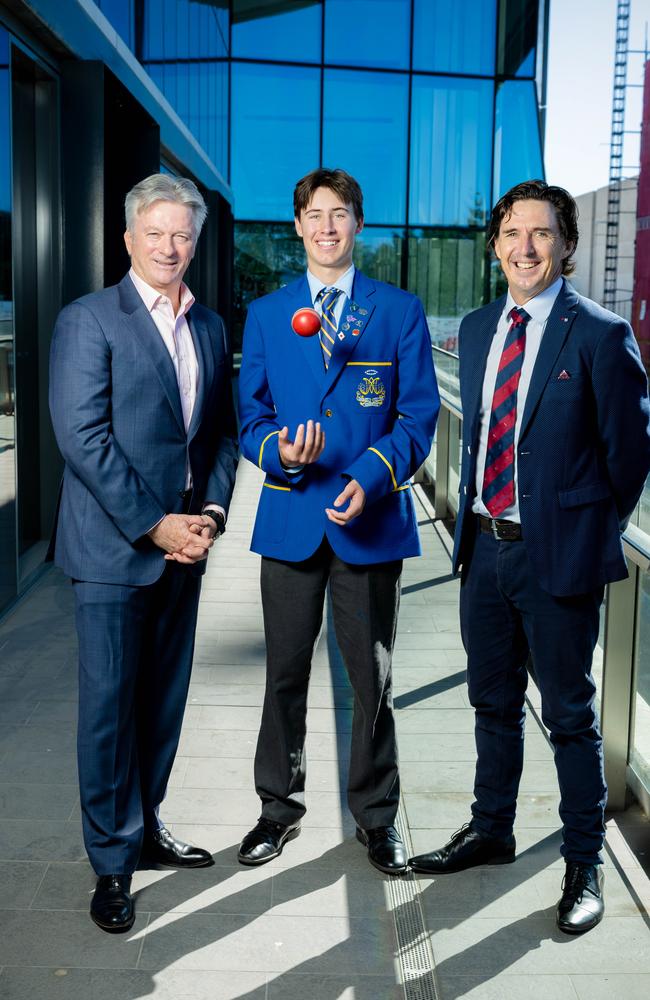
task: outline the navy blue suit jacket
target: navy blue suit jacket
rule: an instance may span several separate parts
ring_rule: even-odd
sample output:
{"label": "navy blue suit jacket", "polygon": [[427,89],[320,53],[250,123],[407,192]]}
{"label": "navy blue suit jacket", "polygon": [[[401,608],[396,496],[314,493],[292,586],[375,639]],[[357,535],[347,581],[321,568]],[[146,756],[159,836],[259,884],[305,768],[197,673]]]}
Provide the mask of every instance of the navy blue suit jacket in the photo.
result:
{"label": "navy blue suit jacket", "polygon": [[[239,389],[242,452],[266,473],[252,541],[253,551],[287,561],[303,561],[315,552],[326,535],[335,553],[347,563],[362,564],[389,561],[420,554],[417,524],[408,481],[429,453],[439,405],[429,333],[421,303],[416,297],[389,284],[375,281],[356,271],[351,301],[345,301],[338,339],[326,372],[318,336],[302,338],[293,332],[290,319],[297,308],[312,305],[306,276],[252,303],[247,314]],[[292,440],[298,425],[310,419],[320,422],[326,434],[326,446],[320,458],[297,475],[286,475],[280,462],[277,434],[286,424]],[[329,521],[325,513],[351,478],[358,480],[366,494],[366,506],[361,515],[342,528]]]}
{"label": "navy blue suit jacket", "polygon": [[[198,393],[189,430],[185,432],[178,383],[169,353],[155,324],[128,274],[119,284],[81,298],[61,310],[54,332],[50,361],[50,408],[57,441],[66,464],[55,528],[55,561],[69,576],[79,580],[139,586],[154,583],[165,569],[164,553],[145,535],[165,514],[182,512],[187,458],[193,475],[192,512],[199,512],[206,500],[228,509],[237,465],[236,432],[225,331],[221,317],[196,303],[190,308],[188,320],[199,364]],[[191,569],[204,573],[204,561]]]}
{"label": "navy blue suit jacket", "polygon": [[[628,575],[621,542],[621,526],[626,522],[640,497],[650,466],[650,414],[647,379],[629,323],[581,296],[566,281],[556,300],[546,326],[527,395],[517,450],[518,494],[523,540],[540,585],[554,596],[569,596],[587,592]],[[468,516],[474,499],[483,379],[490,345],[505,302],[504,297],[468,315],[461,324],[459,337],[460,383],[463,417],[463,450],[459,511],[455,537],[454,570],[469,563],[475,534],[474,518]]]}

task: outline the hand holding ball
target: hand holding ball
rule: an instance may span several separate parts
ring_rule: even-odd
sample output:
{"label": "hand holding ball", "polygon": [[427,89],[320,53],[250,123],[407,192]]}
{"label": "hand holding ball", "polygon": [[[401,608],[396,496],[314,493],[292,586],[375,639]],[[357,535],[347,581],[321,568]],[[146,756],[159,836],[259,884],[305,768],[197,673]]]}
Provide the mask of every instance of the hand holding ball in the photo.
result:
{"label": "hand holding ball", "polygon": [[315,309],[307,307],[303,307],[295,311],[292,317],[291,324],[293,331],[297,334],[303,337],[312,337],[320,331],[321,322],[319,315]]}

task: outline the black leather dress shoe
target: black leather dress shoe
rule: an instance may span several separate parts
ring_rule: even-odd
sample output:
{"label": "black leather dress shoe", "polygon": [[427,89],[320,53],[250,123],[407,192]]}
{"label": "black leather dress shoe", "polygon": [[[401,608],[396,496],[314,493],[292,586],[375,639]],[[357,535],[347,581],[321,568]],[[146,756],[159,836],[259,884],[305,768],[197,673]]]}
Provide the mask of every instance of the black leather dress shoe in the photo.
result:
{"label": "black leather dress shoe", "polygon": [[438,850],[411,858],[409,864],[413,871],[425,874],[434,874],[458,872],[475,866],[503,864],[508,864],[515,860],[516,841],[513,834],[506,838],[487,837],[472,829],[469,823],[456,832],[447,844]]}
{"label": "black leather dress shoe", "polygon": [[562,896],[557,907],[557,925],[560,930],[569,934],[579,934],[590,930],[600,922],[604,914],[604,874],[600,866],[590,865],[574,862],[567,862],[565,874],[562,885]]}
{"label": "black leather dress shoe", "polygon": [[195,868],[211,866],[214,862],[212,855],[206,850],[183,842],[173,837],[169,830],[162,827],[145,840],[142,853],[147,860],[163,866],[178,868]]}
{"label": "black leather dress shoe", "polygon": [[123,874],[98,876],[96,888],[91,901],[90,916],[97,926],[110,933],[120,933],[127,932],[132,927],[135,917],[135,912],[133,899],[130,893],[131,876]]}
{"label": "black leather dress shoe", "polygon": [[286,842],[296,838],[300,832],[300,824],[284,825],[268,819],[261,817],[257,824],[243,839],[240,845],[238,856],[239,862],[245,865],[261,865],[280,855]]}
{"label": "black leather dress shoe", "polygon": [[387,874],[396,875],[404,873],[407,869],[407,861],[404,843],[394,826],[389,826],[363,830],[357,826],[356,833],[357,839],[367,847],[370,863],[379,870]]}

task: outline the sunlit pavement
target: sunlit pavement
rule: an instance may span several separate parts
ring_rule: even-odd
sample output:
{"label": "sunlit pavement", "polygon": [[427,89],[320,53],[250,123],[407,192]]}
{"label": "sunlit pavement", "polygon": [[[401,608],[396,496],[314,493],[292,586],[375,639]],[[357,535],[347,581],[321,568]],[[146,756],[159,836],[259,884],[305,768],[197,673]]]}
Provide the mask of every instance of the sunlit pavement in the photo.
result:
{"label": "sunlit pavement", "polygon": [[[344,800],[352,697],[332,635],[326,625],[314,658],[309,708],[307,813],[300,838],[287,845],[281,858],[257,870],[237,864],[236,845],[260,814],[251,772],[264,686],[264,646],[258,584],[259,558],[247,551],[261,479],[257,470],[243,461],[227,531],[213,551],[203,590],[194,671],[179,753],[162,816],[175,833],[214,852],[215,867],[189,872],[139,870],[134,877],[138,917],[131,933],[114,937],[97,930],[86,914],[94,882],[81,841],[75,758],[76,648],[69,583],[56,571],[49,572],[0,625],[0,1000],[130,1000],[153,996],[171,1000],[312,1000],[404,998],[402,979],[416,941],[396,935],[395,904],[388,880],[369,866]],[[606,865],[607,915],[601,926],[577,940],[558,933],[553,918],[564,866],[559,855],[556,778],[550,749],[534,715],[529,713],[525,766],[516,827],[519,858],[514,865],[413,882],[434,959],[437,994],[445,1000],[464,997],[506,1000],[645,1000],[650,994],[650,887],[641,863],[650,852],[650,826],[637,808],[610,822]],[[450,540],[418,486],[415,491],[424,557],[406,562],[394,674],[406,831],[416,853],[442,844],[469,817],[475,751],[457,616],[458,582],[450,578]],[[432,996],[413,980],[407,996]]]}

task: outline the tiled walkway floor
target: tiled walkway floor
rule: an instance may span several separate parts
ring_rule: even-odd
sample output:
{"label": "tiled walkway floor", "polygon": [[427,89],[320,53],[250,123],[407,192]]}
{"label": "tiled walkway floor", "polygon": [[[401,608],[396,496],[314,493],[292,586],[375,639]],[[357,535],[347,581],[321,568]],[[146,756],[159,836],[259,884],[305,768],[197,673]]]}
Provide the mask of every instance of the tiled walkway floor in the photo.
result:
{"label": "tiled walkway floor", "polygon": [[[277,861],[255,871],[237,865],[235,847],[260,812],[252,783],[252,762],[264,685],[264,648],[258,587],[259,559],[247,551],[260,480],[255,468],[242,462],[228,530],[213,554],[203,590],[194,673],[181,744],[163,815],[175,833],[212,850],[216,866],[195,872],[139,871],[134,878],[138,916],[131,934],[110,937],[94,927],[86,915],[94,881],[81,842],[75,759],[75,643],[69,585],[56,571],[48,574],[0,627],[0,1000],[131,1000],[153,996],[167,1000],[393,1000],[404,996],[396,956],[397,943],[387,880],[368,865],[344,802],[351,696],[335,645],[325,628],[315,656],[310,696],[308,806],[302,834]],[[570,939],[555,931],[553,912],[561,881],[555,772],[544,735],[531,717],[517,829],[520,855],[517,864],[418,882],[423,912],[433,947],[439,995],[446,1000],[464,997],[500,1000],[639,1000],[650,995],[650,923],[639,907],[650,903],[647,876],[626,843],[648,844],[650,826],[636,809],[610,825],[606,921],[583,939]],[[424,556],[406,563],[395,672],[404,800],[413,845],[418,852],[439,845],[469,817],[474,758],[472,720],[464,683],[464,659],[457,626],[457,581],[450,580],[447,534],[431,522],[425,498],[418,494]]]}

